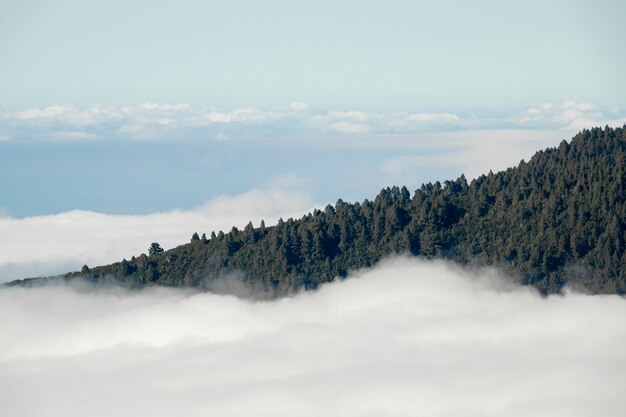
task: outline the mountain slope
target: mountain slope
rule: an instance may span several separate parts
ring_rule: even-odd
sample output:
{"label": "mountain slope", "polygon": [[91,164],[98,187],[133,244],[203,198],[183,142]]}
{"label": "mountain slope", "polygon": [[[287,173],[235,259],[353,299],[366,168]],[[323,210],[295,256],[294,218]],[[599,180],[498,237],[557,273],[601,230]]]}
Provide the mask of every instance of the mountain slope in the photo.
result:
{"label": "mountain slope", "polygon": [[463,176],[454,181],[424,185],[411,196],[405,187],[385,188],[374,200],[351,204],[340,201],[297,219],[280,220],[275,227],[253,227],[251,223],[243,230],[232,229],[229,233],[213,234],[210,239],[194,237],[191,242],[171,250],[65,275],[65,279],[87,279],[93,283],[113,279],[134,287],[149,285],[184,286],[211,288],[222,277],[234,274],[255,289],[282,295],[301,288],[314,288],[354,269],[371,266],[383,257],[396,253],[409,253],[430,258],[442,257],[464,264],[495,265],[505,269],[523,283],[534,286],[544,293],[558,292],[567,283],[598,293],[626,293],[626,256],[624,251],[626,236],[626,128],[583,130],[568,143],[536,153],[530,161],[496,174],[490,173],[467,183]]}

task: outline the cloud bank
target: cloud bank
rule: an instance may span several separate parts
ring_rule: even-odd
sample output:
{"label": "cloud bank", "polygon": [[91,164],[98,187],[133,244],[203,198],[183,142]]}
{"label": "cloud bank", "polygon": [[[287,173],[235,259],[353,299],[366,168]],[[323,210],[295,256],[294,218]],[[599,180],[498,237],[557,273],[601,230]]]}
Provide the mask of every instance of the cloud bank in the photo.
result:
{"label": "cloud bank", "polygon": [[310,194],[297,189],[300,183],[296,177],[278,177],[264,189],[255,189],[239,195],[219,197],[201,206],[188,210],[179,210],[141,215],[114,215],[80,210],[76,210],[52,215],[21,218],[0,217],[0,235],[8,237],[0,240],[0,282],[29,277],[54,275],[80,269],[83,264],[94,266],[113,262],[146,252],[151,242],[158,242],[166,249],[188,242],[194,232],[210,235],[212,231],[229,231],[234,225],[241,229],[250,221],[257,227],[263,219],[269,227],[280,218],[298,217],[314,208]]}
{"label": "cloud bank", "polygon": [[607,109],[588,103],[567,100],[560,102],[549,102],[516,112],[481,115],[444,112],[370,112],[358,110],[338,110],[316,109],[302,102],[266,109],[245,107],[228,110],[204,107],[194,107],[186,103],[170,104],[147,102],[137,106],[116,106],[99,104],[81,108],[69,105],[57,104],[42,108],[31,108],[0,112],[0,138],[19,140],[69,141],[120,138],[140,139],[181,138],[199,136],[217,139],[292,135],[299,136],[310,134],[323,135],[350,135],[502,129],[555,129],[575,132],[583,128],[604,125],[620,126],[626,123],[626,114],[618,108]]}
{"label": "cloud bank", "polygon": [[273,416],[518,416],[622,416],[626,366],[626,301],[616,296],[590,296],[573,293],[557,297],[542,298],[529,288],[517,287],[488,270],[468,272],[449,264],[398,258],[344,281],[323,286],[319,292],[310,292],[274,302],[251,302],[227,296],[160,289],[129,293],[116,289],[94,292],[64,287],[0,290],[0,407],[5,415],[16,417],[37,415],[58,416]]}

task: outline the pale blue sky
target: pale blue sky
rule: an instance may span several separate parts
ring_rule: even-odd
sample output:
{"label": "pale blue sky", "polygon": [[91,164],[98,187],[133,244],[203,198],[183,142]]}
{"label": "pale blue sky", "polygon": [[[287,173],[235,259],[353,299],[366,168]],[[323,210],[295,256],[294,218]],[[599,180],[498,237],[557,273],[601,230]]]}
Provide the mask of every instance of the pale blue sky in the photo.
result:
{"label": "pale blue sky", "polygon": [[625,55],[622,48],[626,37],[626,1],[388,1],[202,1],[182,0],[167,2],[116,0],[102,2],[71,0],[44,1],[26,0],[19,1],[1,0],[0,7],[0,107],[13,109],[62,103],[76,105],[103,104],[130,105],[146,101],[181,102],[217,107],[272,106],[298,101],[325,108],[379,110],[446,111],[519,108],[549,101],[570,99],[610,106],[626,106]]}

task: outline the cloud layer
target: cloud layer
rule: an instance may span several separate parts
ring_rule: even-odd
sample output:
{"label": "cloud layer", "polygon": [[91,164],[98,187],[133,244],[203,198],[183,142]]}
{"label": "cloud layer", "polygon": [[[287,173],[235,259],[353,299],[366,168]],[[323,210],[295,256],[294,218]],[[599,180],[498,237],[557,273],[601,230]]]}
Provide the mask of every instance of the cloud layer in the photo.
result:
{"label": "cloud layer", "polygon": [[276,179],[268,188],[252,190],[239,195],[219,197],[201,206],[188,210],[179,210],[141,215],[114,215],[78,210],[52,215],[21,218],[0,217],[0,235],[7,237],[0,240],[0,282],[27,277],[52,275],[79,269],[84,263],[93,266],[113,262],[146,252],[151,242],[158,242],[167,249],[186,243],[194,232],[208,234],[221,230],[228,232],[234,225],[241,229],[251,220],[257,227],[262,219],[269,226],[280,218],[298,217],[314,208],[310,195],[297,189],[297,178],[285,177]]}
{"label": "cloud layer", "polygon": [[209,415],[230,416],[502,416],[621,416],[623,411],[623,393],[626,389],[626,339],[626,301],[616,296],[590,296],[572,293],[559,297],[541,298],[529,288],[515,287],[492,271],[467,272],[447,264],[399,258],[322,289],[274,302],[251,302],[227,296],[158,289],[129,293],[116,289],[100,292],[62,287],[31,289],[5,289],[0,291],[0,396],[3,413],[14,417],[38,415],[59,416]]}
{"label": "cloud layer", "polygon": [[305,103],[297,102],[284,106],[267,109],[253,108],[238,108],[229,110],[194,107],[188,104],[164,104],[148,102],[135,106],[92,105],[82,109],[69,105],[56,104],[43,108],[33,108],[0,112],[0,139],[43,140],[92,140],[98,138],[118,138],[151,139],[170,137],[181,138],[198,135],[217,139],[250,137],[318,134],[361,134],[410,133],[467,130],[527,128],[532,129],[557,129],[574,131],[598,125],[621,125],[626,123],[626,115],[619,109],[605,109],[593,104],[568,101],[550,102],[516,112],[485,115],[458,114],[446,112],[369,112],[357,110],[327,110],[311,108]]}

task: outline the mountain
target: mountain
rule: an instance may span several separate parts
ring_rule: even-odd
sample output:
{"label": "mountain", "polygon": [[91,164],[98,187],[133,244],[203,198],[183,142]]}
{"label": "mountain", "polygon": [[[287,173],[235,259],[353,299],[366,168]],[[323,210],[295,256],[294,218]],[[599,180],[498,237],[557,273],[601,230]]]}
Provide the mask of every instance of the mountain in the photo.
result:
{"label": "mountain", "polygon": [[[568,142],[564,141],[557,147],[538,152],[527,162],[521,161],[517,167],[478,177],[468,184],[464,176],[452,181],[424,185],[412,194],[404,187],[385,188],[372,201],[366,200],[361,203],[347,203],[341,200],[297,219],[280,220],[272,227],[247,225],[242,231],[234,227],[227,233],[212,234],[209,240],[194,233],[191,242],[163,252],[157,243],[152,245],[150,254],[108,265],[66,274],[60,280],[83,280],[98,283],[113,281],[132,287],[155,285],[212,289],[225,277],[235,276],[253,290],[280,296],[301,289],[315,288],[320,284],[347,275],[348,271],[371,266],[384,257],[394,254],[409,254],[430,258],[446,258],[462,264],[498,266],[523,283],[535,287],[543,293],[557,293],[567,284],[595,293],[626,294],[626,255],[624,250],[626,238],[626,127],[584,130]],[[14,281],[11,285],[33,284],[37,280]]]}

